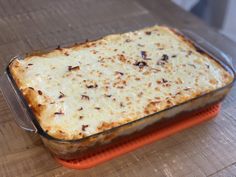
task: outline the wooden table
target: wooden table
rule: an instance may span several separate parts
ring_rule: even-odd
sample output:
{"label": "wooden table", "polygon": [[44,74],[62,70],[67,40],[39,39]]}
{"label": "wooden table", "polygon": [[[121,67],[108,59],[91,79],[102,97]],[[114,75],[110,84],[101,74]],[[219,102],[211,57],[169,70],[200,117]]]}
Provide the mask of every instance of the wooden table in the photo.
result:
{"label": "wooden table", "polygon": [[[236,87],[223,103],[223,108],[220,114],[216,119],[187,130],[116,159],[95,168],[87,170],[79,171],[64,168],[55,162],[43,145],[38,135],[32,133],[28,133],[19,128],[13,119],[13,116],[1,94],[0,95],[0,176],[4,177],[29,176],[72,176],[95,177],[101,176],[122,177],[128,176],[135,177],[168,176],[166,177],[179,176],[236,176]],[[55,47],[58,45],[65,45],[90,39],[94,39],[110,33],[123,32],[136,29],[155,24],[166,24],[180,29],[188,28],[202,36],[236,59],[236,45],[231,41],[214,30],[195,17],[176,6],[169,1],[157,0],[142,1],[142,0],[65,0],[39,0],[0,0],[0,70],[2,71],[4,67],[12,56],[25,53],[34,50],[41,50]]]}

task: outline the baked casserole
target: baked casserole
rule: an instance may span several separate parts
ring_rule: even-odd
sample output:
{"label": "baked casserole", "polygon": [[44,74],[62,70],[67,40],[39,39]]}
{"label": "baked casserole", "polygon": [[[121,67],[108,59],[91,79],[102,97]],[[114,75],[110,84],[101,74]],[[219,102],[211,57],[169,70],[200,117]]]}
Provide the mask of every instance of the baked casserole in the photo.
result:
{"label": "baked casserole", "polygon": [[132,32],[121,34],[110,35],[95,41],[87,42],[67,48],[58,48],[50,52],[44,54],[27,56],[22,60],[17,59],[13,60],[9,67],[10,71],[15,82],[26,100],[28,105],[33,112],[43,130],[56,139],[71,140],[77,140],[136,120],[185,102],[222,87],[232,82],[233,78],[222,66],[210,56],[195,47],[192,43],[170,28],[161,26],[155,26]]}

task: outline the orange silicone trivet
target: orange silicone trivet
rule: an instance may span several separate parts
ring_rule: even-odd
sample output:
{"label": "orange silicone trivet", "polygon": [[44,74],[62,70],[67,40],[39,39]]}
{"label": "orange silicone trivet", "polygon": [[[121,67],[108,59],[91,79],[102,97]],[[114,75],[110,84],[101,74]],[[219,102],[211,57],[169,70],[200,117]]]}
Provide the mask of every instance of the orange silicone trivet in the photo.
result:
{"label": "orange silicone trivet", "polygon": [[57,162],[68,168],[78,169],[82,169],[91,168],[116,157],[117,157],[141,147],[145,145],[169,136],[183,130],[199,124],[205,121],[209,120],[213,118],[219,113],[220,109],[220,106],[221,105],[217,104],[197,113],[193,116],[190,118],[178,121],[167,126],[152,132],[144,136],[143,136],[136,138],[131,141],[119,144],[119,145],[112,148],[106,149],[106,150],[84,159],[78,160],[64,160],[56,158]]}

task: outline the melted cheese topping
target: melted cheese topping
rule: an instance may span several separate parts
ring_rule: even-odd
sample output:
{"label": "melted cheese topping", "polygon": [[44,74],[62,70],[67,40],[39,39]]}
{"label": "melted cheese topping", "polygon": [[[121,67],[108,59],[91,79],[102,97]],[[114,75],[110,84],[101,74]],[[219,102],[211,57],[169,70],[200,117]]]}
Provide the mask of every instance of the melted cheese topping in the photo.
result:
{"label": "melted cheese topping", "polygon": [[149,28],[123,34],[111,35],[94,42],[90,42],[70,48],[59,49],[49,53],[38,56],[36,55],[28,57],[23,60],[15,60],[11,67],[11,71],[16,81],[36,115],[43,129],[48,132],[51,136],[62,139],[77,139],[97,133],[102,131],[140,118],[186,101],[200,95],[211,91],[221,87],[232,81],[232,77],[217,63],[212,59],[206,55],[200,53],[189,43],[166,27],[161,27],[156,26]]}

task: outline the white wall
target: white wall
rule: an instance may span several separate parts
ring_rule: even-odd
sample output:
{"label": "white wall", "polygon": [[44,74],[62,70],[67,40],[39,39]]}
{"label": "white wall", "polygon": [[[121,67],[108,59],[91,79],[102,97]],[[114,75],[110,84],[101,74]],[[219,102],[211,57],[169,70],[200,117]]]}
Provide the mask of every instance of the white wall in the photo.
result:
{"label": "white wall", "polygon": [[225,16],[224,24],[222,29],[221,32],[231,39],[235,41],[236,43],[236,0],[229,0],[228,8],[227,12]]}
{"label": "white wall", "polygon": [[172,1],[184,9],[189,11],[199,0],[172,0]]}
{"label": "white wall", "polygon": [[[226,11],[224,22],[222,27],[219,31],[225,35],[232,40],[236,42],[236,0],[228,0],[227,13]],[[175,3],[184,9],[188,11],[200,0],[171,0]]]}

